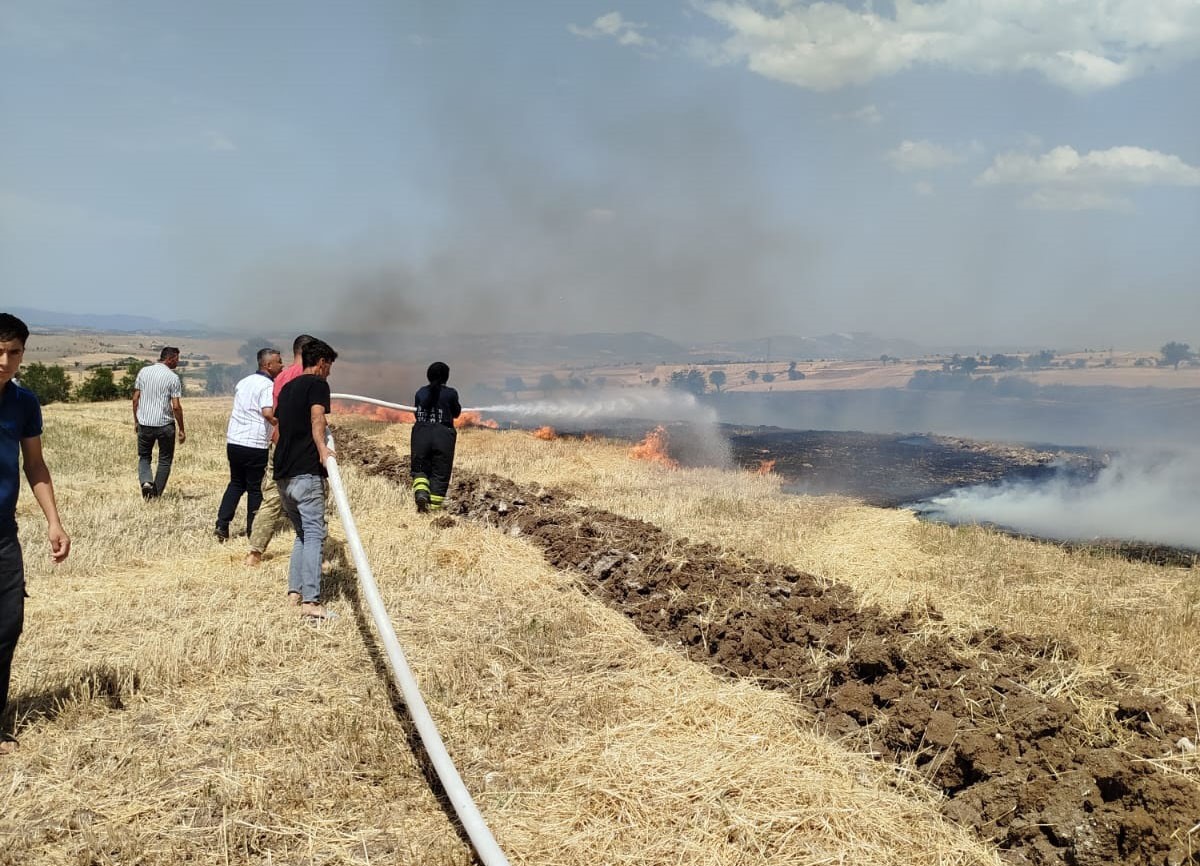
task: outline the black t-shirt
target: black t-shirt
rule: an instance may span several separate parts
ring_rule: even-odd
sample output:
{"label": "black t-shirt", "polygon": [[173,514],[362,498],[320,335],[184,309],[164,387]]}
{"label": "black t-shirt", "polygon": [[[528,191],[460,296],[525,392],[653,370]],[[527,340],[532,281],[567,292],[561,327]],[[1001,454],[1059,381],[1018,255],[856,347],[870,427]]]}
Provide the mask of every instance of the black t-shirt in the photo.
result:
{"label": "black t-shirt", "polygon": [[330,411],[330,388],[326,380],[313,374],[303,374],[284,385],[280,392],[276,409],[279,435],[275,453],[273,477],[277,480],[309,474],[325,476],[326,472],[320,461],[320,456],[312,436],[310,407],[320,405],[327,415]]}
{"label": "black t-shirt", "polygon": [[462,410],[457,390],[445,384],[435,391],[434,386],[426,385],[417,390],[414,400],[416,422],[440,424],[452,428],[454,420],[460,416]]}

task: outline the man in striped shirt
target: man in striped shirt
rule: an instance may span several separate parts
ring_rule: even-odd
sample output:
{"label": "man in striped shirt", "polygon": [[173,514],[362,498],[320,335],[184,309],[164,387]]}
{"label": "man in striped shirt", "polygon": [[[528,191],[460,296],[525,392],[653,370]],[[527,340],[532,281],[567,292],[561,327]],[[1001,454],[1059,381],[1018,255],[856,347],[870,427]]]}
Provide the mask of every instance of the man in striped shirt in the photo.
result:
{"label": "man in striped shirt", "polygon": [[273,381],[283,368],[280,352],[272,348],[262,348],[257,352],[258,370],[236,384],[232,411],[227,428],[227,457],[230,469],[230,479],[219,507],[215,530],[217,540],[223,542],[229,539],[231,523],[243,493],[247,494],[246,535],[250,534],[263,497],[262,485],[268,462],[269,448],[274,430],[274,414]]}
{"label": "man in striped shirt", "polygon": [[[165,345],[161,350],[159,362],[143,368],[136,377],[132,399],[137,436],[138,472],[143,498],[149,500],[162,495],[171,470],[177,437],[180,445],[187,441],[181,404],[182,385],[179,377],[174,371],[179,363],[179,348]],[[152,474],[151,459],[156,443],[158,447],[158,462]]]}

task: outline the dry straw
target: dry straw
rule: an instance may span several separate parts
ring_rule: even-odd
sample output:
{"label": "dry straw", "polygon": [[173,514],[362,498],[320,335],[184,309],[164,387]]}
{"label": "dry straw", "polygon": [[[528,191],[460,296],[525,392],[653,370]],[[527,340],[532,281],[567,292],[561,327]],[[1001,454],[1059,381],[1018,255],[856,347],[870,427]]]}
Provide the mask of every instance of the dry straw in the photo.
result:
{"label": "dry straw", "polygon": [[[76,551],[64,566],[50,568],[30,496],[19,507],[32,597],[13,682],[23,748],[0,764],[0,864],[180,863],[467,864],[471,855],[428,783],[401,709],[397,710],[347,564],[336,561],[325,587],[339,619],[318,629],[301,624],[284,603],[287,540],[277,540],[260,570],[243,568],[244,538],[219,546],[210,535],[224,476],[224,401],[188,400],[189,431],[165,498],[147,505],[139,499],[127,406],[52,406],[47,412],[46,448]],[[343,466],[350,499],[396,629],[450,752],[512,863],[534,864],[999,864],[997,855],[939,817],[937,799],[927,788],[811,732],[811,723],[786,696],[718,679],[668,647],[656,646],[619,615],[587,596],[569,575],[553,571],[527,542],[465,524],[441,531],[415,515],[401,487]],[[771,480],[719,473],[666,473],[629,463],[612,445],[544,442],[519,434],[470,431],[460,441],[463,465],[570,485],[581,499],[656,520],[675,532],[798,562],[844,534],[857,505],[780,497]],[[955,556],[909,525],[899,540],[917,553],[906,569],[893,562],[880,594],[917,593],[932,561]],[[889,548],[861,522],[854,528],[884,556]],[[871,582],[861,558],[850,561],[860,588]],[[838,548],[848,558],[856,546],[843,538]],[[407,430],[385,433],[399,444]]]}

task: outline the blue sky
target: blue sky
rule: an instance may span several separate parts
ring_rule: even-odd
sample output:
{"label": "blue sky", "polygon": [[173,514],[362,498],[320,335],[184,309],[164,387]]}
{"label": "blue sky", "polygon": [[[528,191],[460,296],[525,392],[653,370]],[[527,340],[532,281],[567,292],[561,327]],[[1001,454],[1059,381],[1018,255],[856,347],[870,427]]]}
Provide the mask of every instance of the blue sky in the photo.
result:
{"label": "blue sky", "polygon": [[1172,338],[1200,345],[1200,0],[947,0],[825,3],[676,0],[657,2],[87,2],[0,0],[0,287],[14,305],[195,319],[248,331],[363,327],[398,331],[648,330],[684,340],[861,330],[943,344],[1157,347]]}

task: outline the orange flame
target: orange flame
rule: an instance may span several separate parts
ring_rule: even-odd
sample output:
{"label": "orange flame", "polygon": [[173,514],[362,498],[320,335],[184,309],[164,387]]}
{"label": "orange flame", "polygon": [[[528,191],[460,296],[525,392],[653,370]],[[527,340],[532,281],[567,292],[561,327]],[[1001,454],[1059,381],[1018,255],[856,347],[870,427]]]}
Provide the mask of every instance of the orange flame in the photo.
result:
{"label": "orange flame", "polygon": [[539,440],[550,441],[559,438],[553,427],[547,426],[543,426],[532,432],[532,435]]}
{"label": "orange flame", "polygon": [[367,403],[352,401],[334,400],[332,407],[335,412],[341,413],[362,415],[375,420],[393,423],[402,423],[411,424],[415,422],[415,417],[413,413]]}
{"label": "orange flame", "polygon": [[647,434],[643,441],[631,448],[629,453],[633,459],[651,461],[670,468],[678,468],[678,462],[670,457],[668,451],[669,436],[665,427],[660,425]]}
{"label": "orange flame", "polygon": [[496,421],[483,418],[479,412],[468,411],[462,413],[454,422],[455,428],[478,427],[492,429],[498,429],[500,425]]}
{"label": "orange flame", "polygon": [[770,474],[773,470],[776,463],[776,459],[771,459],[767,460],[761,460],[755,474],[762,476]]}

